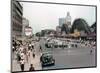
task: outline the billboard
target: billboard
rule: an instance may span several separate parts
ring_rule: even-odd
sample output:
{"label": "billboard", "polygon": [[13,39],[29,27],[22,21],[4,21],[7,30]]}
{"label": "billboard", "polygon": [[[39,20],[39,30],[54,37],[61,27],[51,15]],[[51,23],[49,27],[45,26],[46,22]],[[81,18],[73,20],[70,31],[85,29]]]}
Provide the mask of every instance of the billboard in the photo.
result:
{"label": "billboard", "polygon": [[32,28],[30,27],[25,27],[25,35],[28,36],[32,36]]}

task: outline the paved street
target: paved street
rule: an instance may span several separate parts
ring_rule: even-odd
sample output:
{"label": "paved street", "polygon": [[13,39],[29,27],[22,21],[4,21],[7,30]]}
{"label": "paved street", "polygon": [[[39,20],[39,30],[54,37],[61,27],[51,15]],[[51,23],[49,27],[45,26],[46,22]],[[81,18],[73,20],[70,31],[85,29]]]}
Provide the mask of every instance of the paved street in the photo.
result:
{"label": "paved street", "polygon": [[[86,47],[82,48],[83,47],[73,48],[63,48],[65,49],[59,48],[46,48],[45,45],[45,40],[41,39],[43,40],[40,40],[40,42],[36,42],[34,45],[36,57],[34,59],[31,55],[30,60],[28,63],[26,61],[25,66],[25,71],[29,71],[30,64],[34,64],[33,65],[35,69],[35,70],[39,70],[44,69],[42,70],[51,69],[68,68],[81,67],[95,66],[95,49],[92,49],[92,54],[90,54],[91,47],[90,49],[90,47]],[[42,68],[40,63],[40,59],[41,53],[39,49],[41,47],[39,46],[40,44],[42,48],[42,52],[51,52],[55,60],[55,65],[53,66],[44,67]],[[20,66],[16,60],[13,60],[12,63],[13,63],[12,66],[12,70],[15,71],[21,71]]]}
{"label": "paved street", "polygon": [[[95,49],[92,49],[93,51],[91,55],[90,52],[91,48],[89,47],[83,47],[85,48],[80,47],[78,48],[63,48],[65,49],[59,48],[52,48],[54,49],[50,48],[45,48],[46,49],[49,51],[52,51],[53,56],[55,60],[55,65],[53,66],[48,67],[44,67],[43,70],[48,69],[54,69],[63,68],[67,68],[82,67],[95,66]],[[42,46],[44,42],[43,41],[42,39]],[[42,47],[44,48],[44,46]]]}
{"label": "paved street", "polygon": [[53,55],[55,59],[55,66],[48,67],[42,68],[45,69],[53,69],[64,68],[68,68],[81,67],[95,66],[95,53],[94,55],[95,51],[94,50],[93,54],[90,55],[90,51],[86,49],[85,50],[81,49],[82,50],[76,49],[78,50],[62,50],[60,51],[59,49],[59,52],[55,50],[53,53]]}

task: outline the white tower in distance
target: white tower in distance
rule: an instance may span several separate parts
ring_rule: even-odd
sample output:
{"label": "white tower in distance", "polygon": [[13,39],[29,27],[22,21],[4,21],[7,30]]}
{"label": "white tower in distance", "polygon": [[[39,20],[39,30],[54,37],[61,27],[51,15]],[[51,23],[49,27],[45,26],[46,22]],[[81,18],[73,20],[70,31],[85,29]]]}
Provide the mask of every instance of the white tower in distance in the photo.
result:
{"label": "white tower in distance", "polygon": [[71,28],[71,17],[69,12],[67,12],[67,15],[65,19],[65,24],[67,24],[69,29]]}

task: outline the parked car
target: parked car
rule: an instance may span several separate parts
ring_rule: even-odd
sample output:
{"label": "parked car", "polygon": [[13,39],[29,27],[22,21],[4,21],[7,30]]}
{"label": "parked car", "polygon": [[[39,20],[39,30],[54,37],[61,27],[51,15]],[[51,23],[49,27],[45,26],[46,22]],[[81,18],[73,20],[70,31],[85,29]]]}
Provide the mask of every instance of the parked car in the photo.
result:
{"label": "parked car", "polygon": [[41,63],[42,67],[51,66],[55,64],[55,61],[52,55],[52,54],[45,53],[43,54],[42,55],[40,58]]}
{"label": "parked car", "polygon": [[45,43],[45,47],[50,48],[52,48],[54,44],[55,43],[51,40]]}
{"label": "parked car", "polygon": [[45,47],[48,48],[52,48],[53,44],[49,43],[45,43]]}

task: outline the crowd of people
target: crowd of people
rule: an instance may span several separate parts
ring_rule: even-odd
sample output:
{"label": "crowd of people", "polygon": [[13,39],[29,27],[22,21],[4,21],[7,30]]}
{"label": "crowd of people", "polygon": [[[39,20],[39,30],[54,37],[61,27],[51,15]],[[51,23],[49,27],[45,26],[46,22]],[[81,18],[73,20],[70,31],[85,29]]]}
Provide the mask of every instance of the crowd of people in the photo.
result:
{"label": "crowd of people", "polygon": [[15,55],[14,59],[17,60],[17,63],[20,64],[21,71],[24,71],[25,67],[24,69],[25,63],[30,63],[30,66],[29,71],[31,71],[35,70],[33,64],[32,65],[30,61],[32,60],[30,60],[31,58],[30,59],[31,55],[34,59],[35,58],[35,54],[34,45],[31,44],[31,42],[24,42],[20,40],[13,40],[12,49],[12,50]]}

